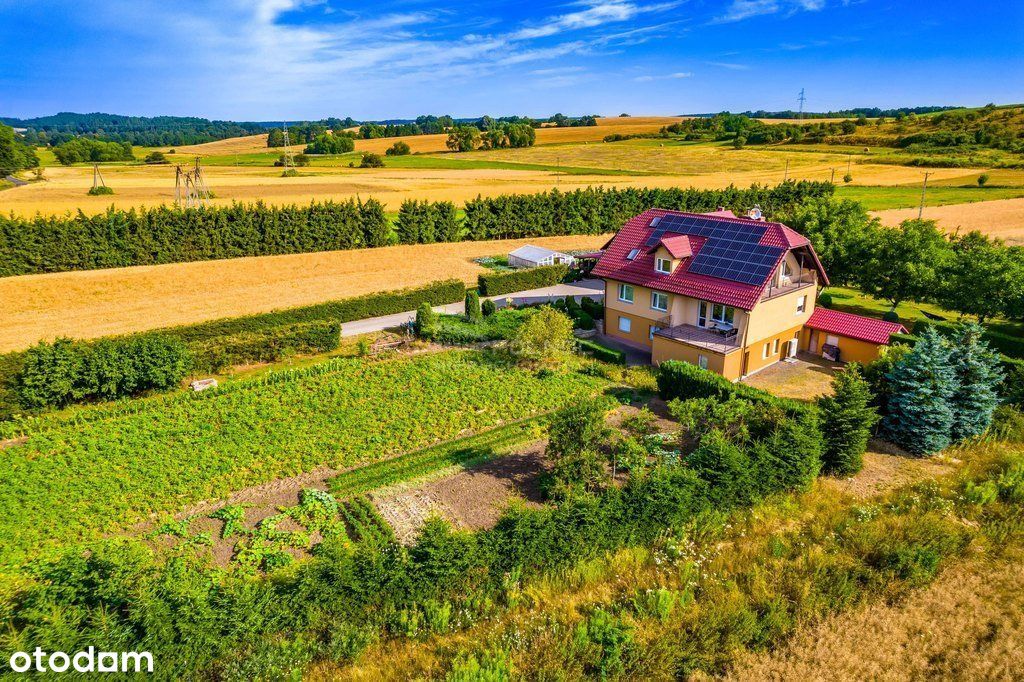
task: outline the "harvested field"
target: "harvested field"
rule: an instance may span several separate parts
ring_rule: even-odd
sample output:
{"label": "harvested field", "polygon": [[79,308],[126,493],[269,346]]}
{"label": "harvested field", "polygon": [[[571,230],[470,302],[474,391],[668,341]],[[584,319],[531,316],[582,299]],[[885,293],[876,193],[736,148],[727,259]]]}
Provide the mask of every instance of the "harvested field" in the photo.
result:
{"label": "harvested field", "polygon": [[[940,226],[948,232],[978,230],[992,237],[997,237],[1011,244],[1024,244],[1024,198],[1018,198],[932,207],[926,207],[923,214],[924,219],[936,219]],[[918,208],[879,210],[875,213],[886,225],[897,225],[903,220],[917,218]]]}
{"label": "harvested field", "polygon": [[745,656],[736,664],[728,680],[768,680],[1011,680],[1024,678],[1024,593],[1019,589],[1024,579],[1024,565],[1018,552],[1012,556],[990,562],[979,560],[958,564],[945,571],[932,585],[911,595],[906,601],[896,604],[874,603],[829,619],[819,625],[805,629],[780,651]]}
{"label": "harvested field", "polygon": [[483,268],[471,260],[483,256],[503,254],[528,242],[561,250],[598,248],[608,239],[606,235],[386,247],[370,249],[224,260],[0,278],[0,300],[4,301],[4,324],[0,330],[0,352],[24,348],[42,339],[64,335],[76,338],[91,338],[249,314],[419,285],[456,276],[471,284]]}

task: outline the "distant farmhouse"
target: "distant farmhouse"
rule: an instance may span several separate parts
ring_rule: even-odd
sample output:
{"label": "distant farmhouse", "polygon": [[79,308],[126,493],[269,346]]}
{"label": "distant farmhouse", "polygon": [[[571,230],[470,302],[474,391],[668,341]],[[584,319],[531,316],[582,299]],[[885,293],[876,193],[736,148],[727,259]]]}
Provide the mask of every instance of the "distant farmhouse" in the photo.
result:
{"label": "distant farmhouse", "polygon": [[513,267],[522,268],[528,268],[558,264],[573,266],[576,260],[572,255],[533,245],[524,245],[508,254],[508,264]]}
{"label": "distant farmhouse", "polygon": [[866,362],[878,357],[880,347],[888,343],[891,334],[906,331],[900,324],[815,307],[818,287],[828,285],[828,278],[809,240],[781,223],[764,221],[756,209],[744,218],[724,209],[701,215],[653,208],[629,220],[609,243],[592,274],[605,280],[605,333],[651,348],[654,365],[672,359],[690,362],[736,381],[802,350],[836,360]]}

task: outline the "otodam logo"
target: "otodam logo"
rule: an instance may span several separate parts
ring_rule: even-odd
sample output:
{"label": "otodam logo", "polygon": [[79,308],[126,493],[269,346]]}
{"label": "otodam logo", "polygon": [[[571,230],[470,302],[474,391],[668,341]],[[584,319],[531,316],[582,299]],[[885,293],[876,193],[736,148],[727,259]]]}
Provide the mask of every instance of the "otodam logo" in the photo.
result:
{"label": "otodam logo", "polygon": [[153,655],[149,652],[117,652],[103,651],[97,652],[92,645],[86,649],[70,655],[60,651],[48,653],[38,647],[31,653],[19,651],[12,654],[8,662],[10,669],[16,673],[37,672],[51,672],[62,673],[72,670],[81,673],[153,673]]}

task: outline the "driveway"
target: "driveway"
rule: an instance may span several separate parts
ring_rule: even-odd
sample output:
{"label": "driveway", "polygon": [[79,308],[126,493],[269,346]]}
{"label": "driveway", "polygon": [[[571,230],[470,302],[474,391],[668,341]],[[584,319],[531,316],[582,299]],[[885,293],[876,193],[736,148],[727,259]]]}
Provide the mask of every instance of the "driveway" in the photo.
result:
{"label": "driveway", "polygon": [[[573,283],[565,283],[546,287],[490,297],[498,308],[506,306],[509,300],[515,305],[541,303],[572,296],[578,301],[582,298],[588,296],[598,301],[604,301],[604,284],[602,280],[588,279]],[[342,325],[342,337],[349,337],[379,331],[397,326],[415,319],[415,310],[396,314],[347,322]],[[435,306],[436,311],[449,314],[457,314],[464,311],[464,302]]]}

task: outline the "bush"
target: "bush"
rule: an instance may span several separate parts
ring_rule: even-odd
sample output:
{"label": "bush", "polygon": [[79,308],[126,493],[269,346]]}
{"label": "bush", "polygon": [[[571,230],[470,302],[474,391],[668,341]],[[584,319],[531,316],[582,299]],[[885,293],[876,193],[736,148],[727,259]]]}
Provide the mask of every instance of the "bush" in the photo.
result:
{"label": "bush", "polygon": [[553,463],[549,493],[557,497],[565,497],[577,492],[593,492],[603,485],[607,477],[599,452],[607,439],[608,431],[604,423],[605,405],[598,400],[586,400],[558,411],[552,418],[548,431],[549,438],[544,457]]}
{"label": "bush", "polygon": [[485,299],[482,303],[481,309],[483,317],[490,317],[495,313],[496,309],[496,305],[493,300],[489,299]]}
{"label": "bush", "polygon": [[144,163],[149,164],[164,164],[169,163],[165,156],[162,152],[154,150],[148,154],[144,157]]}
{"label": "bush", "polygon": [[604,318],[604,306],[589,296],[586,296],[581,298],[580,305],[582,310],[596,320]]}
{"label": "bush", "polygon": [[433,339],[436,335],[438,331],[438,318],[430,303],[425,301],[418,306],[414,326],[414,330],[417,337],[424,339]]}
{"label": "bush", "polygon": [[573,327],[571,319],[564,314],[550,307],[542,307],[537,313],[531,316],[517,331],[512,342],[513,351],[522,358],[538,361],[546,361],[553,360],[573,349],[575,340],[572,333]]}
{"label": "bush", "polygon": [[575,327],[582,330],[593,330],[595,327],[595,321],[588,313],[581,311],[574,316]]}
{"label": "bush", "polygon": [[58,339],[52,343],[42,342],[25,352],[23,364],[16,380],[19,402],[26,408],[60,407],[75,402],[90,400],[109,400],[136,395],[149,390],[165,390],[177,386],[187,373],[189,365],[188,351],[180,340],[165,335],[149,334],[133,337],[106,339],[89,343],[78,343],[66,338]]}
{"label": "bush", "polygon": [[896,323],[900,323],[900,318],[895,310],[891,310],[884,313],[882,317],[884,321]]}
{"label": "bush", "polygon": [[835,373],[832,383],[833,394],[818,398],[818,404],[824,441],[823,470],[827,473],[843,476],[858,472],[863,466],[863,456],[873,429],[879,418],[876,409],[870,405],[872,397],[867,381],[863,377],[857,364],[853,363]]}
{"label": "bush", "polygon": [[986,173],[981,173],[977,179],[977,183],[979,187],[984,187],[987,183],[989,179],[989,175]]}
{"label": "bush", "polygon": [[293,354],[311,354],[328,352],[336,349],[340,343],[341,323],[335,320],[307,322],[214,338],[192,344],[190,348],[192,359],[190,368],[192,373],[215,373],[226,367],[250,363],[275,362]]}
{"label": "bush", "polygon": [[398,141],[386,150],[385,154],[388,156],[401,156],[410,154],[411,150],[410,146],[405,141]]}
{"label": "bush", "polygon": [[833,299],[831,294],[827,293],[823,293],[819,295],[817,301],[817,305],[821,307],[827,308],[831,307],[833,303]]}
{"label": "bush", "polygon": [[384,161],[378,154],[368,152],[363,154],[359,166],[361,168],[381,168],[385,166]]}
{"label": "bush", "polygon": [[718,400],[728,400],[732,397],[738,397],[750,401],[774,406],[788,413],[795,415],[811,412],[814,408],[795,400],[779,398],[764,391],[745,384],[734,383],[722,376],[687,362],[672,360],[661,363],[658,371],[657,382],[660,397],[665,400],[700,398],[714,398]]}
{"label": "bush", "polygon": [[110,195],[114,195],[114,190],[108,186],[102,185],[92,186],[88,191],[87,194],[91,196]]}
{"label": "bush", "polygon": [[478,288],[482,296],[494,296],[540,288],[557,284],[563,281],[569,270],[567,266],[563,264],[503,272],[488,272],[478,275]]}

